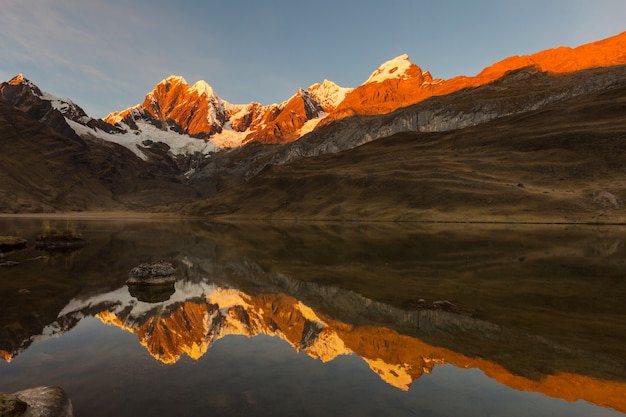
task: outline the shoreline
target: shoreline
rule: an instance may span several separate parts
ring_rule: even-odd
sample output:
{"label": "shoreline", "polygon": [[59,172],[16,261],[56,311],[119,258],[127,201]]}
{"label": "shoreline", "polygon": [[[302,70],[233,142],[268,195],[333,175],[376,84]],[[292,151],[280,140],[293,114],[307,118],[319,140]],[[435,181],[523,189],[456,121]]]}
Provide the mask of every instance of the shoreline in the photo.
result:
{"label": "shoreline", "polygon": [[0,213],[0,219],[22,218],[25,219],[48,219],[71,220],[156,220],[182,220],[186,217],[173,213],[161,213],[125,211],[84,211],[82,212],[65,212],[43,213]]}
{"label": "shoreline", "polygon": [[358,218],[332,218],[289,216],[280,217],[266,216],[219,215],[202,217],[195,215],[186,215],[168,212],[142,212],[125,210],[127,211],[92,211],[41,213],[0,213],[0,219],[39,219],[101,221],[205,221],[219,223],[334,223],[371,224],[400,224],[499,225],[536,225],[553,226],[569,225],[592,226],[626,226],[626,218],[619,216],[612,218],[608,216],[603,220],[582,215],[578,218],[556,218],[552,217],[520,216],[516,218],[510,215],[502,216],[493,215],[489,216],[478,215],[474,216],[463,215],[459,216],[430,213],[422,218],[411,218],[407,216],[400,216],[400,218]]}

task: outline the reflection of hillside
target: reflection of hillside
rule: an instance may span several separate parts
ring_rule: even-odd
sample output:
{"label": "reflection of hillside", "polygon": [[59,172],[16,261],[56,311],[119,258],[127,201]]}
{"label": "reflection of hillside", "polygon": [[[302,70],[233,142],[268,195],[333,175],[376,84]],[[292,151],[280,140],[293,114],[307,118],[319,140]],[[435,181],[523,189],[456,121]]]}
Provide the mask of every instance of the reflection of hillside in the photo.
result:
{"label": "reflection of hillside", "polygon": [[[382,326],[352,325],[331,318],[315,311],[295,298],[281,293],[269,293],[249,295],[235,289],[215,288],[212,292],[168,308],[155,308],[137,317],[130,308],[101,311],[97,315],[103,322],[121,327],[136,334],[141,344],[157,359],[165,363],[175,363],[183,354],[195,359],[200,358],[214,342],[228,335],[240,335],[251,337],[261,334],[280,337],[296,349],[325,362],[330,361],[341,355],[355,354],[361,357],[382,380],[402,390],[408,390],[412,382],[426,373],[430,373],[436,365],[448,363],[463,368],[478,368],[490,377],[515,389],[536,392],[570,401],[581,399],[626,412],[626,399],[622,396],[626,389],[626,383],[612,382],[569,373],[558,373],[535,379],[513,374],[501,366],[486,359],[472,357],[433,345]],[[407,321],[427,326],[445,328],[456,315],[444,312],[432,312],[425,314],[404,311]],[[474,330],[493,331],[488,324],[467,317],[462,319],[472,323]],[[372,303],[371,307],[379,311],[383,306]]]}

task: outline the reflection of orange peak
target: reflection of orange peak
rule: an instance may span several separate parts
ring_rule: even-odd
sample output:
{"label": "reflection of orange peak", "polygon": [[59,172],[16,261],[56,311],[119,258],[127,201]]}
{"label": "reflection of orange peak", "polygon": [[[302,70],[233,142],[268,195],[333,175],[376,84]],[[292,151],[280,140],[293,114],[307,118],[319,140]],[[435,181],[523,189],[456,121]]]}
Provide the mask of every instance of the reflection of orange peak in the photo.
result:
{"label": "reflection of orange peak", "polygon": [[[406,381],[405,377],[397,372],[397,368],[405,370],[416,380],[424,373],[429,373],[436,364],[448,363],[460,368],[477,368],[493,379],[516,390],[535,392],[569,401],[584,400],[598,405],[612,408],[621,412],[626,412],[626,383],[602,380],[570,373],[560,373],[548,376],[540,380],[531,380],[524,377],[515,375],[498,364],[479,358],[474,358],[443,348],[432,346],[412,337],[401,335],[391,329],[363,326],[353,327],[345,326],[336,326],[338,335],[350,350],[364,358],[378,358],[377,362],[368,360],[370,367],[389,383],[395,385],[392,380],[402,384]],[[389,373],[383,374],[385,367],[374,368],[382,362]],[[395,369],[388,364],[397,364]]]}
{"label": "reflection of orange peak", "polygon": [[606,381],[569,373],[556,374],[537,381],[515,375],[501,366],[484,359],[469,357],[451,350],[434,346],[387,328],[367,326],[354,326],[333,320],[318,313],[294,298],[283,294],[265,294],[250,296],[239,291],[230,289],[218,289],[201,301],[180,303],[171,313],[150,316],[135,328],[128,327],[123,319],[105,310],[96,316],[105,323],[115,325],[137,334],[140,342],[157,360],[170,364],[175,362],[184,354],[194,359],[200,358],[215,340],[228,335],[244,335],[249,337],[262,334],[280,337],[296,349],[305,351],[308,355],[326,362],[342,355],[354,353],[360,356],[380,378],[391,385],[403,390],[408,390],[412,382],[425,373],[430,373],[437,364],[449,363],[460,368],[478,368],[491,378],[514,389],[537,392],[553,397],[573,401],[580,399],[626,412],[626,383]]}
{"label": "reflection of orange peak", "polygon": [[0,358],[1,358],[8,363],[12,361],[13,355],[9,352],[2,350],[0,350]]}

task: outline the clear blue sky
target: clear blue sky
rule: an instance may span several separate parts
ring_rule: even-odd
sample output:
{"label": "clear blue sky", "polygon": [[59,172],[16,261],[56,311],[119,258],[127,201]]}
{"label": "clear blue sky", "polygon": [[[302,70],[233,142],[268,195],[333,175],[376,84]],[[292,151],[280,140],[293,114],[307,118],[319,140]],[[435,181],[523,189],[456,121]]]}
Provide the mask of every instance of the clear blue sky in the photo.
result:
{"label": "clear blue sky", "polygon": [[447,79],[457,75],[474,75],[487,66],[508,56],[528,54],[556,46],[575,46],[626,32],[626,0],[378,0],[320,0],[309,2],[290,0],[245,1],[235,0],[4,0],[0,6],[0,81],[6,81],[21,72],[45,91],[72,99],[96,118],[141,102],[154,85],[171,74],[183,75],[190,84],[202,79],[208,82],[222,98],[233,103],[259,102],[269,104],[287,99],[299,89],[327,79],[346,87],[355,87],[365,81],[380,64],[406,52],[413,62],[438,77]]}

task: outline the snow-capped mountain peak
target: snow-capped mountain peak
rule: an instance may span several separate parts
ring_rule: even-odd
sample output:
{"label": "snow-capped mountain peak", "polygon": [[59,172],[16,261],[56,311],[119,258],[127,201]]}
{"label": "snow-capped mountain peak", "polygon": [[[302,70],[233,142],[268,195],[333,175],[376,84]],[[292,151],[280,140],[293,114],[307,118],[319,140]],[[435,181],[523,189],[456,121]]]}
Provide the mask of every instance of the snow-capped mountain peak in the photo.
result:
{"label": "snow-capped mountain peak", "polygon": [[407,72],[413,67],[417,66],[411,62],[407,54],[403,54],[395,58],[384,63],[375,71],[371,75],[365,83],[382,82],[388,79],[396,79],[394,78],[404,79],[408,78]]}
{"label": "snow-capped mountain peak", "polygon": [[310,86],[306,91],[313,96],[327,113],[333,110],[343,101],[345,97],[354,88],[349,88],[341,87],[335,83],[326,79],[321,83],[316,83]]}
{"label": "snow-capped mountain peak", "polygon": [[[13,91],[14,99],[15,104],[20,103],[22,108],[31,108],[39,105],[36,103],[48,103],[51,108],[59,111],[64,117],[75,121],[82,124],[91,123],[94,119],[90,117],[76,104],[68,98],[60,98],[52,94],[43,91],[35,84],[20,73],[6,83]],[[17,98],[19,95],[20,99]]]}
{"label": "snow-capped mountain peak", "polygon": [[17,85],[21,84],[25,82],[25,80],[27,81],[23,75],[22,73],[18,74],[10,80],[7,82],[11,85]]}
{"label": "snow-capped mountain peak", "polygon": [[205,95],[208,97],[216,97],[217,95],[211,85],[210,85],[206,82],[203,80],[199,80],[190,87],[190,89],[196,92],[197,92],[198,96],[202,96]]}
{"label": "snow-capped mountain peak", "polygon": [[115,111],[108,114],[103,120],[108,123],[114,125],[121,122],[124,118],[130,115],[135,115],[134,119],[139,117],[138,113],[142,110],[141,105],[138,104],[128,108],[121,111]]}
{"label": "snow-capped mountain peak", "polygon": [[172,74],[160,82],[159,84],[166,83],[183,84],[187,85],[187,82],[183,76],[177,75]]}
{"label": "snow-capped mountain peak", "polygon": [[43,98],[44,93],[33,83],[22,74],[20,73],[15,76],[10,80],[8,82],[9,85],[16,86],[24,85],[24,86],[28,87],[33,95],[40,98]]}

